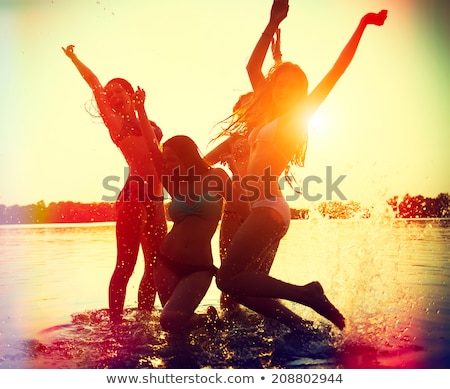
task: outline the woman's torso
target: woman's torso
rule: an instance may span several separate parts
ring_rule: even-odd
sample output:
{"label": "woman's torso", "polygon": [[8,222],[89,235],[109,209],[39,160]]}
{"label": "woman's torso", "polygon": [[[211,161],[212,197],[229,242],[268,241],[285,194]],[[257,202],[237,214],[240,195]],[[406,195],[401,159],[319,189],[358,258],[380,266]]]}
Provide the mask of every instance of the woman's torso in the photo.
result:
{"label": "woman's torso", "polygon": [[203,190],[201,181],[195,185],[193,191],[187,189],[188,184],[181,184],[179,193],[173,197],[168,209],[170,217],[173,221],[173,225],[160,247],[161,253],[181,263],[193,265],[209,265],[213,263],[211,247],[211,240],[217,228],[220,219],[222,215],[223,199],[221,195]]}
{"label": "woman's torso", "polygon": [[136,118],[124,120],[121,128],[110,130],[110,137],[120,150],[125,159],[129,169],[129,179],[133,179],[133,184],[138,185],[145,186],[145,190],[148,194],[150,200],[158,199],[162,200],[163,196],[163,189],[156,169],[152,160],[151,155],[140,129],[140,125]]}
{"label": "woman's torso", "polygon": [[273,121],[258,129],[253,130],[249,135],[248,139],[250,147],[250,154],[247,169],[247,175],[254,186],[253,190],[254,194],[251,202],[277,197],[282,197],[282,193],[279,185],[279,178],[288,165],[303,138],[304,131],[299,120],[294,120],[293,116],[288,116]]}

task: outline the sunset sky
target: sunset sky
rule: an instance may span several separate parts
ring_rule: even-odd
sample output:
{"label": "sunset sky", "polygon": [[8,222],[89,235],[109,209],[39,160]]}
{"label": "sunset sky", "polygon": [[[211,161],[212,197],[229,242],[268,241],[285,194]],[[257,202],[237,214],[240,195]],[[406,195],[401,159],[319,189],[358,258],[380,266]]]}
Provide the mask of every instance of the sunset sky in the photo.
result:
{"label": "sunset sky", "polygon": [[[216,129],[213,125],[228,116],[239,95],[251,90],[245,67],[251,51],[268,21],[272,0],[126,0],[53,0],[0,0],[1,61],[0,82],[2,90],[0,156],[0,205],[29,204],[42,200],[47,204],[53,201],[97,202],[112,193],[102,186],[106,176],[120,176],[119,187],[124,181],[124,159],[110,139],[105,126],[86,112],[92,97],[91,91],[60,47],[74,44],[77,56],[94,71],[103,84],[115,77],[124,77],[147,92],[146,110],[163,130],[165,139],[178,134],[190,135],[204,153],[210,149],[209,140]],[[384,200],[393,195],[418,194],[434,197],[443,192],[450,192],[450,139],[449,28],[446,24],[449,6],[446,0],[291,0],[288,18],[281,24],[283,60],[296,62],[305,70],[311,90],[329,70],[365,13],[387,9],[389,13],[384,27],[368,26],[352,63],[320,109],[311,127],[306,167],[295,171],[298,182],[310,174],[325,179],[326,166],[332,166],[333,179],[346,175],[339,188],[349,198],[369,205]],[[322,183],[310,188],[316,193],[326,192]],[[272,64],[269,57],[266,69]]]}

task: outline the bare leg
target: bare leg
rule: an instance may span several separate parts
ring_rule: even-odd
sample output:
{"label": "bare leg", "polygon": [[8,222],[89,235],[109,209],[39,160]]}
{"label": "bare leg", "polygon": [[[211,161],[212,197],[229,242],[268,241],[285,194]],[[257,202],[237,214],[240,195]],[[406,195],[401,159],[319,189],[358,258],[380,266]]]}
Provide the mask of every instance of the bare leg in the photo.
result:
{"label": "bare leg", "polygon": [[184,333],[204,325],[207,317],[195,314],[195,311],[207,292],[210,286],[212,280],[212,276],[211,272],[205,271],[197,272],[181,278],[175,286],[170,297],[164,307],[160,317],[161,326],[165,330],[172,333]]}
{"label": "bare leg", "polygon": [[257,262],[276,240],[280,238],[280,232],[282,228],[282,222],[277,212],[269,208],[258,208],[253,211],[235,235],[228,251],[227,259],[221,267],[217,276],[217,282],[220,289],[231,295],[240,302],[249,304],[249,297],[266,300],[258,305],[250,302],[249,308],[273,318],[280,315],[278,309],[271,299],[285,299],[306,305],[310,307],[323,316],[334,323],[340,329],[344,328],[345,320],[339,312],[329,301],[325,295],[321,286],[317,281],[303,286],[298,286],[273,278],[266,274],[254,272],[252,263]]}
{"label": "bare leg", "polygon": [[146,205],[147,212],[146,219],[142,233],[141,244],[144,256],[145,265],[144,269],[144,273],[139,286],[138,297],[138,309],[143,310],[152,311],[153,309],[156,296],[156,290],[154,278],[154,267],[158,254],[160,245],[167,231],[167,227],[163,205],[162,203],[151,203]]}
{"label": "bare leg", "polygon": [[[251,272],[244,272],[233,278],[232,282],[243,286],[235,289],[236,293],[235,298],[243,304],[256,311],[267,316],[274,318],[288,325],[286,320],[281,321],[279,317],[286,317],[271,299],[276,298],[284,299],[296,302],[311,308],[334,324],[340,329],[345,328],[345,320],[342,315],[327,298],[320,283],[318,282],[312,282],[303,286],[292,285],[263,274]],[[256,296],[263,301],[258,304],[254,304],[255,298],[249,301],[248,296]],[[259,286],[264,284],[264,289]]]}
{"label": "bare leg", "polygon": [[311,323],[303,319],[292,311],[290,310],[277,299],[261,298],[244,297],[240,299],[241,303],[250,309],[267,317],[278,321],[295,331],[299,330],[303,330],[306,326],[311,324]]}
{"label": "bare leg", "polygon": [[269,274],[270,271],[272,266],[279,246],[280,241],[276,240],[266,251],[264,255],[261,259],[261,261],[259,265],[258,272],[265,274]]}
{"label": "bare leg", "polygon": [[196,272],[184,277],[180,277],[159,262],[156,264],[155,279],[158,292],[163,308],[160,318],[160,322],[163,329],[173,334],[185,334],[194,329],[204,325],[213,313],[210,308],[208,315],[196,315],[195,311],[209,289],[212,279],[212,273],[208,271]]}
{"label": "bare leg", "polygon": [[[267,300],[262,301],[258,298],[251,298],[247,297],[244,304],[241,300],[241,304],[270,318],[272,312],[276,312],[278,316],[272,318],[281,322],[292,329],[296,329],[300,326],[304,326],[304,320],[299,317],[275,299],[269,303]],[[279,240],[277,240],[267,249],[260,260],[252,263],[254,269],[250,269],[259,272],[257,273],[269,274],[271,268],[279,245]],[[221,307],[227,314],[227,316],[234,317],[241,312],[240,303],[229,295],[222,293],[221,296]],[[274,307],[268,310],[267,305],[274,305]],[[226,256],[226,250],[225,248],[223,255]],[[228,245],[231,241],[231,236],[228,243]],[[237,230],[238,226],[234,229]]]}
{"label": "bare leg", "polygon": [[[235,233],[239,228],[243,222],[243,221],[239,219],[239,215],[232,210],[229,212],[225,212],[221,222],[220,233],[220,253],[221,263],[227,259],[227,250]],[[267,249],[260,260],[252,263],[254,270],[262,273],[269,274],[272,265],[279,245],[279,240],[276,240],[269,249]],[[229,295],[221,292],[220,303],[221,308],[228,314],[232,316],[240,312],[240,304]]]}
{"label": "bare leg", "polygon": [[[238,219],[239,216],[232,210],[228,211],[227,204],[222,218],[220,226],[220,259],[222,263],[226,258],[227,249],[231,241],[234,234],[237,230],[241,223]],[[222,292],[220,296],[220,306],[223,312],[228,316],[233,316],[239,313],[241,310],[240,304],[232,298],[227,294]]]}
{"label": "bare leg", "polygon": [[121,320],[123,312],[127,286],[136,264],[142,231],[142,225],[141,221],[143,212],[139,204],[128,202],[118,203],[117,212],[116,232],[117,254],[116,265],[109,284],[109,301],[110,317],[112,321],[117,322]]}

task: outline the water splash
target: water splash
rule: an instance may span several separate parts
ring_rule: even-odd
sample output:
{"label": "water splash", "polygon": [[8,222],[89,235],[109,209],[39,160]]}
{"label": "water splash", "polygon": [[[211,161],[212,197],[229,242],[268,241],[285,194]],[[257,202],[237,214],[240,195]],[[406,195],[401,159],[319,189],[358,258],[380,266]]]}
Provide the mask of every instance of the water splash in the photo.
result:
{"label": "water splash", "polygon": [[308,328],[303,335],[293,334],[280,324],[250,312],[243,313],[238,320],[222,321],[220,328],[206,328],[197,330],[186,337],[171,337],[161,329],[158,322],[159,312],[148,314],[129,308],[126,313],[124,323],[116,327],[110,325],[106,310],[88,311],[73,315],[72,323],[54,327],[41,332],[38,338],[24,343],[29,368],[154,368],[280,368],[296,366],[308,367],[322,367],[333,366],[336,359],[334,346],[336,339],[329,327]]}
{"label": "water splash", "polygon": [[[278,323],[264,319],[250,312],[238,320],[226,321],[221,328],[200,330],[183,339],[170,338],[159,326],[159,311],[149,314],[127,308],[125,324],[116,328],[110,326],[106,309],[85,311],[72,315],[71,322],[42,331],[31,340],[20,341],[14,332],[3,338],[9,342],[1,353],[0,368],[284,368],[448,368],[450,300],[447,287],[450,276],[450,238],[448,224],[442,225],[442,221],[407,221],[386,217],[381,213],[379,218],[343,220],[312,219],[293,222],[285,241],[281,244],[273,270],[275,277],[297,284],[303,284],[318,279],[324,287],[326,294],[345,316],[348,324],[343,332],[337,331],[309,308],[291,303],[289,307],[305,319],[314,322],[307,337],[294,334]],[[199,311],[218,303],[218,293],[213,289]],[[73,267],[79,267],[79,249],[73,259]]]}

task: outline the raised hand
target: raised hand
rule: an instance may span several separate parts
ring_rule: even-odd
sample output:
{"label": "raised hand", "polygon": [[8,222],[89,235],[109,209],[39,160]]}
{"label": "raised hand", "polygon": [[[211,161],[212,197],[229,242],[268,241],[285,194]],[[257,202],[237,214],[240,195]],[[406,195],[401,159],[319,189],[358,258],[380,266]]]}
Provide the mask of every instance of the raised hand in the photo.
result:
{"label": "raised hand", "polygon": [[143,105],[145,101],[146,96],[145,91],[138,86],[137,89],[134,94],[133,98],[133,102],[136,107]]}
{"label": "raised hand", "polygon": [[66,48],[62,47],[62,49],[68,58],[69,57],[71,59],[75,57],[74,48],[76,46],[72,45],[68,45]]}
{"label": "raised hand", "polygon": [[274,60],[277,64],[281,62],[281,59],[282,55],[280,45],[281,45],[280,40],[281,31],[279,27],[276,32],[274,37],[272,38],[271,45],[272,55]]}
{"label": "raised hand", "polygon": [[362,19],[363,20],[361,21],[367,25],[372,24],[378,26],[382,26],[386,20],[388,11],[387,10],[383,10],[378,13],[369,13],[365,15]]}
{"label": "raised hand", "polygon": [[289,7],[289,1],[287,0],[274,0],[272,6],[270,16],[270,21],[276,24],[277,25],[281,23],[287,16]]}

